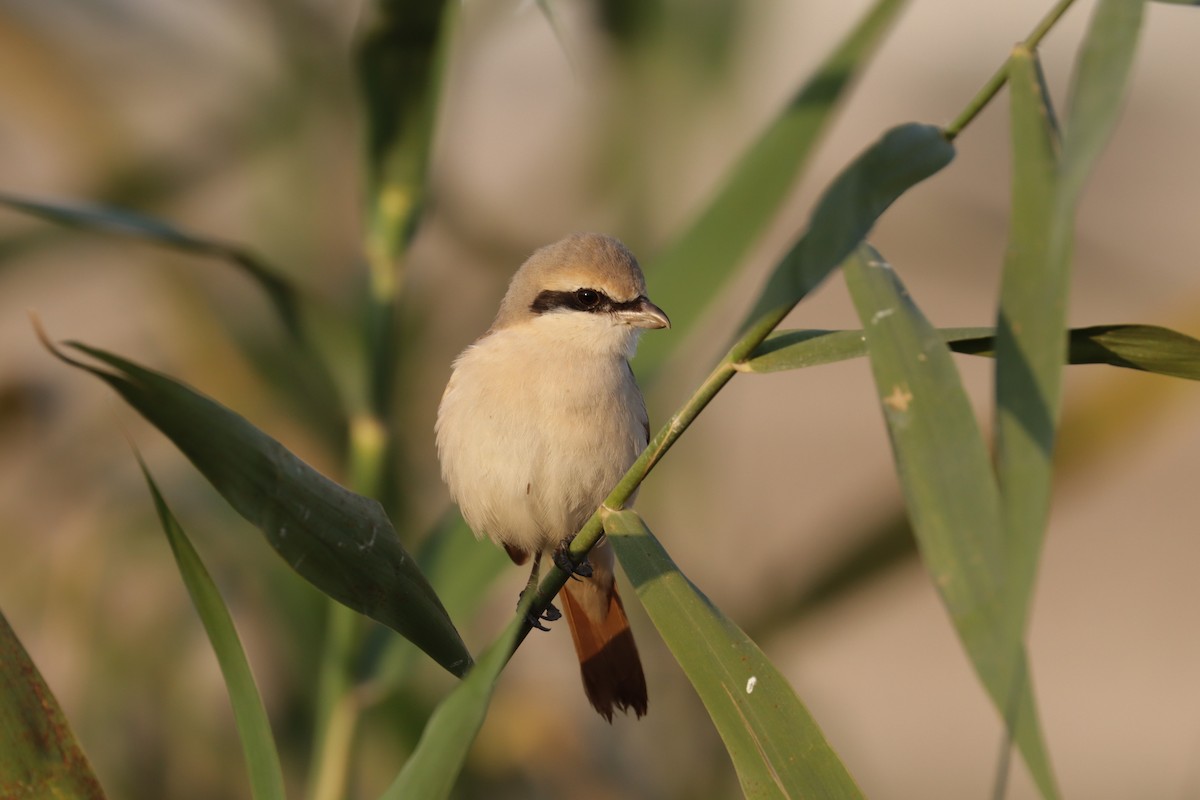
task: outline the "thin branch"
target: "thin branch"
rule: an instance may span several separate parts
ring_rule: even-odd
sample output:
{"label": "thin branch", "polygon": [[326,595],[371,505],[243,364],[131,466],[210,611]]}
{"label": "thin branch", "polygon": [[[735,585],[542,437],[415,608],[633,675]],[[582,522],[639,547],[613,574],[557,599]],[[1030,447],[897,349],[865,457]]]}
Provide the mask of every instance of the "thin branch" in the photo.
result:
{"label": "thin branch", "polygon": [[[944,129],[944,135],[952,142],[961,131],[976,118],[1006,83],[1008,79],[1008,63],[1007,58],[953,122]],[[1031,49],[1035,48],[1072,5],[1075,0],[1059,0],[1022,43]]]}

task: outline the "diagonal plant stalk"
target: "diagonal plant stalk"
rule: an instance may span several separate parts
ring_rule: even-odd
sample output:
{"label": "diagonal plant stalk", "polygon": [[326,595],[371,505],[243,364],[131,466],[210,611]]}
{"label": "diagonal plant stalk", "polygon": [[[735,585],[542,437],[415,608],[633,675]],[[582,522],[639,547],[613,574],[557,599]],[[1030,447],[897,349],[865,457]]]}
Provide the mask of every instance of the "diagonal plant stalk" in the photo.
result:
{"label": "diagonal plant stalk", "polygon": [[[603,516],[605,509],[616,510],[623,506],[671,447],[736,373],[745,369],[742,365],[803,298],[798,297],[793,301],[765,312],[743,330],[734,344],[696,391],[659,431],[605,500],[572,540],[568,552],[574,564],[582,561],[603,535]],[[951,124],[941,131],[949,143],[967,127],[994,98],[1007,80],[1007,60],[969,102]],[[568,575],[552,563],[532,600],[531,617],[536,618],[549,604],[568,579]],[[1023,41],[1029,47],[1036,46],[1051,31],[1075,0],[1059,0]],[[532,628],[526,621],[512,648],[514,653]]]}
{"label": "diagonal plant stalk", "polygon": [[[582,561],[603,533],[603,517],[605,509],[620,510],[640,485],[673,445],[738,371],[738,364],[747,359],[798,303],[798,299],[794,303],[771,312],[758,321],[741,336],[694,393],[658,432],[598,509],[570,543],[569,554],[574,563]],[[532,601],[532,617],[536,618],[549,604],[568,579],[568,575],[552,563],[549,572],[538,587]],[[532,629],[525,621],[513,646],[514,653]]]}
{"label": "diagonal plant stalk", "polygon": [[[1010,78],[1007,59],[996,71],[962,111],[944,130],[947,139],[953,141],[978,115],[995,97]],[[1020,44],[1033,51],[1073,4],[1075,0],[1059,0]]]}

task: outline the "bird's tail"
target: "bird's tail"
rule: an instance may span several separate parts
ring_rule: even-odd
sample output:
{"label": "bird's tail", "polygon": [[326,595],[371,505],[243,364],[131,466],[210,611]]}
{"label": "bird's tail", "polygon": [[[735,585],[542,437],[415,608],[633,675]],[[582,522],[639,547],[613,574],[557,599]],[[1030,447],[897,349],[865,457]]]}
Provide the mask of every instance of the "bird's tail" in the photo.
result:
{"label": "bird's tail", "polygon": [[614,708],[624,711],[632,710],[639,718],[646,713],[648,700],[645,679],[639,656],[622,602],[612,581],[597,582],[593,579],[568,581],[560,594],[580,664],[585,693],[595,709],[611,724]]}

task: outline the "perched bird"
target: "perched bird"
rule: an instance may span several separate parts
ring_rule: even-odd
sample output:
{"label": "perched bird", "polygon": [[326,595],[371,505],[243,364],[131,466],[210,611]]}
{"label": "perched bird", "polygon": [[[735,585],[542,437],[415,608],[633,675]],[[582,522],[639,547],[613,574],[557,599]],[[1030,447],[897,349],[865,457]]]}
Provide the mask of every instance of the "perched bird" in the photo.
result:
{"label": "perched bird", "polygon": [[[669,317],[646,297],[645,279],[635,258],[618,239],[595,234],[576,234],[536,251],[515,273],[491,328],[456,359],[437,414],[436,439],[443,477],[469,526],[479,538],[490,536],[519,565],[532,558],[535,580],[543,554],[556,552],[561,567],[567,545],[648,444],[648,416],[629,364],[643,330],[670,327]],[[647,692],[641,663],[615,582],[613,551],[602,539],[560,594],[579,659],[585,691],[593,707],[610,722],[615,708],[643,715],[647,708]],[[552,606],[542,619],[555,620],[561,615]]]}

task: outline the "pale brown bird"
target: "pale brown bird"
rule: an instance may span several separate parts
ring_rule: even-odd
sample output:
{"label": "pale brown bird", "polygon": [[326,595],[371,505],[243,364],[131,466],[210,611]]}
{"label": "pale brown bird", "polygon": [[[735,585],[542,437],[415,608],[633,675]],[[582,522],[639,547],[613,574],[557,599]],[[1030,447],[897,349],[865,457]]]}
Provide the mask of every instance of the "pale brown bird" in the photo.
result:
{"label": "pale brown bird", "polygon": [[[648,443],[649,428],[645,405],[629,365],[643,330],[670,327],[667,315],[647,298],[644,276],[634,256],[615,238],[594,234],[575,234],[537,251],[515,272],[492,327],[456,359],[437,415],[436,436],[443,477],[471,530],[502,545],[517,565],[532,558],[535,577],[543,554],[558,552],[560,565],[565,546],[598,507]],[[598,712],[611,722],[614,709],[633,710],[640,718],[647,710],[647,693],[642,667],[615,581],[613,551],[602,539],[560,594],[579,659],[586,696]],[[560,614],[552,606],[543,619],[556,620]]]}

